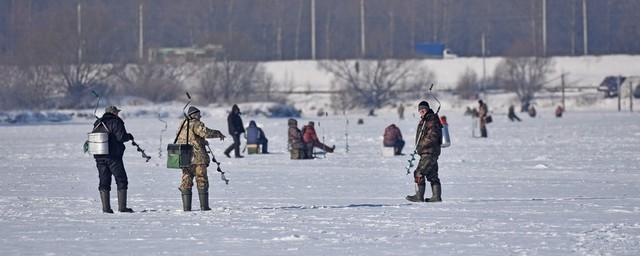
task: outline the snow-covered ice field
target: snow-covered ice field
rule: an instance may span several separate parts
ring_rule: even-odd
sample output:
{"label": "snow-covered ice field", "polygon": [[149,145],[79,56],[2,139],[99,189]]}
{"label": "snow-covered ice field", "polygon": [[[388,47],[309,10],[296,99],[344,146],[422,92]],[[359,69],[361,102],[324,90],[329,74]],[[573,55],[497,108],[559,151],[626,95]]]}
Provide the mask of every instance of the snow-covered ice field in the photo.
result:
{"label": "snow-covered ice field", "polygon": [[[458,113],[442,113],[448,116],[454,146],[443,150],[439,160],[444,202],[434,204],[410,203],[403,198],[414,191],[413,177],[405,175],[406,157],[381,158],[381,139],[384,127],[393,122],[398,124],[410,145],[418,122],[408,108],[408,118],[402,121],[389,114],[376,118],[364,117],[364,125],[355,125],[358,116],[350,116],[349,135],[349,153],[345,153],[345,120],[341,115],[315,119],[318,133],[329,145],[336,144],[337,152],[324,159],[292,161],[286,151],[286,119],[257,118],[270,140],[271,155],[250,155],[243,159],[228,159],[220,153],[230,142],[210,141],[231,183],[225,186],[212,166],[209,170],[212,212],[182,212],[179,191],[180,170],[166,169],[164,159],[158,159],[159,139],[162,124],[157,119],[131,118],[125,120],[127,128],[153,159],[147,164],[129,143],[124,159],[129,178],[129,206],[138,212],[131,214],[102,214],[97,190],[98,179],[94,159],[81,153],[81,146],[91,125],[86,121],[47,125],[0,126],[0,255],[76,255],[99,254],[154,255],[568,255],[640,255],[640,115],[636,113],[592,112],[569,113],[559,120],[546,113],[534,120],[521,114],[522,123],[510,123],[503,115],[494,115],[494,123],[489,124],[489,139],[471,138],[471,119]],[[207,126],[226,132],[226,116],[204,117]],[[164,133],[163,145],[171,141],[178,125],[178,119],[170,119],[168,131]],[[116,207],[114,182],[111,205]],[[298,124],[305,124],[309,119],[300,119]],[[194,195],[194,209],[199,204]]]}

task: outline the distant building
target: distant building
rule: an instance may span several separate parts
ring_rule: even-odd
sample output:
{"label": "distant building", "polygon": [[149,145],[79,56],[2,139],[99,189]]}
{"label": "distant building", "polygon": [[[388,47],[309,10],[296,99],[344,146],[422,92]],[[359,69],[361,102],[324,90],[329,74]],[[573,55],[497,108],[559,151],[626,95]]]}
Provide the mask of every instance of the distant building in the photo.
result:
{"label": "distant building", "polygon": [[222,45],[217,45],[209,44],[202,47],[187,47],[165,48],[152,48],[148,49],[148,62],[165,63],[176,63],[199,62],[210,62],[222,57],[224,50]]}

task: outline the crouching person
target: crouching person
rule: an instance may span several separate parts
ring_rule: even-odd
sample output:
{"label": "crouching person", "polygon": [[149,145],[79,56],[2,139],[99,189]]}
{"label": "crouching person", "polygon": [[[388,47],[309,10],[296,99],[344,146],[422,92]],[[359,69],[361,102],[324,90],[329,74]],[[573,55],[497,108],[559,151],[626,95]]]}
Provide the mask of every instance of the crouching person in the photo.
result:
{"label": "crouching person", "polygon": [[290,159],[304,159],[305,152],[305,147],[302,138],[302,132],[298,129],[297,124],[297,120],[293,119],[288,119],[288,146],[290,153]]}
{"label": "crouching person", "polygon": [[124,142],[133,140],[133,136],[126,131],[123,120],[119,116],[120,109],[114,106],[110,106],[105,109],[104,115],[94,123],[94,131],[108,132],[108,142],[109,154],[94,155],[99,175],[99,188],[102,205],[102,209],[104,213],[113,213],[110,203],[110,196],[112,176],[114,176],[117,185],[118,207],[118,212],[133,212],[132,208],[127,208],[127,198],[128,180],[125,168],[123,162],[123,156],[125,149]]}
{"label": "crouching person", "polygon": [[402,150],[405,144],[405,142],[402,137],[402,135],[400,129],[394,124],[392,124],[385,128],[385,129],[383,137],[383,146],[386,147],[393,147],[394,149],[394,155],[402,155]]}
{"label": "crouching person", "polygon": [[225,137],[220,131],[207,128],[204,123],[200,120],[201,116],[200,110],[193,106],[188,109],[188,120],[184,119],[179,130],[177,144],[189,144],[193,146],[193,154],[191,162],[191,167],[182,169],[182,174],[181,183],[179,189],[182,193],[183,211],[191,211],[192,193],[193,182],[194,176],[196,180],[201,210],[206,211],[211,210],[208,200],[209,196],[208,190],[209,184],[207,172],[207,168],[210,163],[210,159],[206,150],[207,138],[218,138],[223,141]]}

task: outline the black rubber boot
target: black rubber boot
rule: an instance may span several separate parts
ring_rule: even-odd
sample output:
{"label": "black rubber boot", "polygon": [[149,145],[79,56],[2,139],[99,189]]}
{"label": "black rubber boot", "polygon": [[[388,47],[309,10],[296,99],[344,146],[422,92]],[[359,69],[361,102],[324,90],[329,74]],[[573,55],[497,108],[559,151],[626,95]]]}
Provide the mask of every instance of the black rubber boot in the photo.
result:
{"label": "black rubber boot", "polygon": [[110,205],[110,191],[106,191],[101,190],[100,192],[100,196],[102,204],[102,209],[103,213],[114,213]]}
{"label": "black rubber boot", "polygon": [[134,212],[131,208],[127,208],[127,190],[123,190],[118,190],[118,211],[121,212],[133,213]]}
{"label": "black rubber boot", "polygon": [[413,202],[424,202],[424,194],[425,192],[426,184],[422,183],[424,184],[418,184],[415,195],[410,195],[406,196],[406,199]]}
{"label": "black rubber boot", "polygon": [[432,193],[432,197],[430,198],[425,199],[425,202],[440,202],[442,201],[441,196],[441,184],[437,183],[433,184],[431,184]]}
{"label": "black rubber boot", "polygon": [[182,197],[183,211],[188,212],[186,211],[191,211],[192,205],[192,191],[190,190],[182,189],[178,189],[181,191],[182,195]]}
{"label": "black rubber boot", "polygon": [[199,199],[200,203],[200,207],[201,211],[210,211],[211,209],[209,206],[209,194],[207,190],[202,189],[198,189]]}

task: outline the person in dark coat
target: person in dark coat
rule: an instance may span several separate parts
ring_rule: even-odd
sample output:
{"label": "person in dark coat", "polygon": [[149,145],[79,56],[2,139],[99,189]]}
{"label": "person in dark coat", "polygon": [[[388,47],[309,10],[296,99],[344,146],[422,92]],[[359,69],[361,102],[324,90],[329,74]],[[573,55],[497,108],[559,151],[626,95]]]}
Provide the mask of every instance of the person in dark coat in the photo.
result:
{"label": "person in dark coat", "polygon": [[383,146],[388,147],[394,147],[394,154],[397,155],[402,155],[402,150],[405,144],[405,142],[402,137],[402,135],[400,129],[394,124],[392,124],[385,128],[385,129],[383,137]]}
{"label": "person in dark coat", "polygon": [[537,112],[534,106],[532,105],[531,105],[528,110],[528,113],[530,117],[535,118],[537,114]]}
{"label": "person in dark coat", "polygon": [[488,106],[481,99],[477,102],[479,103],[478,114],[480,126],[481,137],[487,137],[487,126],[486,128],[487,122],[488,110]]}
{"label": "person in dark coat", "polygon": [[246,129],[246,133],[245,134],[247,140],[247,144],[257,144],[261,145],[262,150],[262,154],[268,154],[268,140],[262,129],[256,125],[255,121],[251,120],[253,121],[250,121],[249,125]]}
{"label": "person in dark coat", "polygon": [[511,122],[516,121],[520,122],[521,120],[515,113],[515,107],[513,105],[510,105],[509,109],[508,107],[508,117]]}
{"label": "person in dark coat", "polygon": [[94,126],[94,132],[108,132],[108,142],[109,154],[98,155],[94,155],[99,176],[99,190],[102,203],[103,213],[113,213],[110,204],[111,176],[114,177],[117,185],[118,201],[118,212],[133,212],[132,208],[127,208],[127,198],[128,180],[125,168],[123,162],[123,156],[125,149],[124,143],[128,141],[133,140],[133,136],[127,132],[122,119],[118,115],[121,110],[114,106],[110,106],[105,109],[105,112],[101,118],[95,121]]}
{"label": "person in dark coat", "polygon": [[233,149],[236,158],[240,158],[244,157],[240,155],[240,135],[245,132],[244,126],[242,120],[240,116],[240,110],[238,106],[234,104],[232,110],[227,119],[228,123],[229,134],[233,137],[233,143],[225,150],[224,154],[230,158],[230,153]]}
{"label": "person in dark coat", "polygon": [[563,107],[559,105],[559,107],[558,105],[555,111],[555,115],[557,118],[561,118],[563,114],[564,110],[564,108]]}
{"label": "person in dark coat", "polygon": [[[420,156],[420,160],[414,174],[414,180],[416,184],[416,194],[407,196],[406,199],[415,202],[437,202],[441,201],[441,184],[438,175],[438,165],[437,161],[441,151],[442,139],[442,125],[437,114],[435,114],[426,101],[421,101],[418,107],[421,118],[416,133],[416,151]],[[430,182],[433,197],[425,199],[424,196],[426,185],[425,180]]]}

